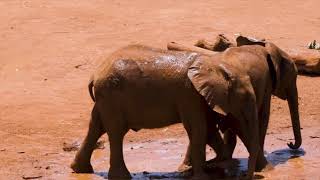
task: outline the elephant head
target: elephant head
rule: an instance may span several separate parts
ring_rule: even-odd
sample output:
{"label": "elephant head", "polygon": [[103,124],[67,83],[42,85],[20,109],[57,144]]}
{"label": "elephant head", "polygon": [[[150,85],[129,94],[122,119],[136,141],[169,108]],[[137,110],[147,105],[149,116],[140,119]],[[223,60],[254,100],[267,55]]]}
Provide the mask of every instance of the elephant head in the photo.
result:
{"label": "elephant head", "polygon": [[273,74],[273,94],[281,99],[288,101],[293,129],[295,139],[295,143],[287,144],[291,149],[295,149],[299,148],[302,142],[301,134],[300,129],[300,124],[298,108],[298,95],[296,83],[298,73],[297,68],[295,64],[288,54],[283,51],[272,43],[265,43],[265,47],[269,54],[267,59],[270,69],[271,74]]}
{"label": "elephant head", "polygon": [[[268,42],[264,40],[258,40],[241,36],[236,39],[237,43],[237,46],[250,45],[259,45],[264,47],[267,52],[267,60],[272,81],[273,89],[272,94],[284,100],[288,101],[293,129],[295,139],[295,143],[287,144],[292,149],[296,149],[300,147],[302,142],[301,134],[300,129],[300,122],[298,108],[298,95],[296,83],[298,71],[296,66],[294,62],[289,55],[272,43]],[[228,98],[228,95],[221,93],[218,94],[220,95],[208,93],[208,89],[212,89],[212,87],[208,88],[203,88],[211,84],[208,82],[217,82],[217,80],[210,81],[209,78],[214,77],[209,75],[214,72],[206,71],[208,76],[201,74],[197,76],[193,76],[193,72],[188,75],[199,79],[194,80],[196,88],[198,84],[198,85],[200,93],[205,97],[210,99],[209,102],[215,95],[215,98],[221,98],[223,99]],[[226,86],[231,84],[230,77],[232,80],[232,73],[225,67],[220,67],[220,77],[224,77]],[[219,106],[211,106],[215,111],[224,114],[226,113],[227,109],[220,108]],[[212,65],[207,63],[206,67],[210,67]],[[227,86],[224,92],[228,93]],[[208,63],[212,63],[214,61],[208,61]],[[194,66],[200,67],[200,65],[196,65]],[[220,78],[219,82],[223,82]],[[196,82],[203,82],[199,84]],[[242,83],[246,83],[243,80]],[[224,106],[228,108],[228,105]],[[201,67],[204,68],[205,66]]]}
{"label": "elephant head", "polygon": [[202,95],[212,110],[220,114],[226,115],[231,114],[235,115],[237,117],[241,131],[242,139],[249,152],[249,158],[247,178],[252,179],[256,164],[257,157],[260,151],[258,117],[258,111],[255,93],[248,74],[247,74],[238,67],[218,60],[224,58],[224,53],[213,56],[201,56],[197,58],[189,68],[188,72],[188,76],[197,92]]}
{"label": "elephant head", "polygon": [[300,122],[298,108],[298,94],[297,89],[296,82],[298,71],[296,66],[294,62],[289,55],[272,43],[268,42],[264,40],[259,40],[242,36],[238,36],[236,40],[237,46],[250,45],[260,45],[265,47],[268,53],[268,57],[267,58],[269,66],[270,72],[273,82],[273,94],[281,99],[288,101],[293,129],[295,139],[295,143],[287,144],[292,149],[296,149],[300,147],[302,143],[300,128]]}

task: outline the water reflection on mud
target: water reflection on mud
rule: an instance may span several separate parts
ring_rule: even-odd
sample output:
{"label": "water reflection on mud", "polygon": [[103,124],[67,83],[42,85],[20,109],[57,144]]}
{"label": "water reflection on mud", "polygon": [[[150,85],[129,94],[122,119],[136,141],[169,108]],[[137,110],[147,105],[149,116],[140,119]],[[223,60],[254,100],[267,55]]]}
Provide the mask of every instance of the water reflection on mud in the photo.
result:
{"label": "water reflection on mud", "polygon": [[[302,149],[293,150],[291,149],[280,149],[282,150],[278,150],[271,152],[273,153],[268,154],[267,157],[268,161],[274,166],[279,165],[277,164],[282,164],[286,163],[289,159],[293,159],[298,158],[305,155],[307,153]],[[302,158],[301,160],[303,161]]]}

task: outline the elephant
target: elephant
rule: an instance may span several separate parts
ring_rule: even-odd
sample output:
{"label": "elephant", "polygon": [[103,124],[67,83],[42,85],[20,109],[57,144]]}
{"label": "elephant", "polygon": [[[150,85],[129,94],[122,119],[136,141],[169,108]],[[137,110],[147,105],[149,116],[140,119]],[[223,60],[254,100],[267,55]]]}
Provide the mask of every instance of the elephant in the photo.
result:
{"label": "elephant", "polygon": [[[182,123],[186,130],[191,144],[190,153],[192,157],[193,171],[194,178],[204,179],[207,175],[204,171],[205,161],[205,147],[206,143],[210,144],[217,153],[217,158],[223,157],[224,147],[223,141],[216,127],[215,116],[216,115],[203,96],[194,88],[193,81],[189,76],[189,69],[195,61],[210,60],[205,56],[201,56],[196,53],[168,51],[149,47],[141,45],[130,45],[111,54],[98,68],[91,78],[88,87],[91,97],[95,102],[91,114],[89,129],[85,138],[70,167],[77,173],[92,173],[93,169],[90,162],[91,157],[95,144],[101,135],[107,133],[109,137],[110,147],[110,165],[108,178],[130,178],[131,176],[124,162],[123,155],[123,138],[129,129],[137,131],[144,128],[149,129],[158,128],[177,123]],[[211,67],[216,70],[216,78],[217,82],[222,82],[217,84],[217,93],[223,94],[225,90],[223,86],[226,76],[224,66],[215,65]],[[210,138],[210,142],[206,141]]]}
{"label": "elephant", "polygon": [[[227,124],[231,124],[236,133],[244,143],[249,153],[248,172],[244,178],[252,179],[257,163],[261,164],[265,159],[263,155],[263,145],[265,134],[264,128],[269,116],[271,93],[283,99],[288,99],[291,113],[295,139],[295,143],[288,145],[292,148],[298,148],[301,144],[301,138],[298,109],[297,92],[295,84],[297,71],[295,65],[284,52],[271,43],[266,43],[265,46],[255,45],[236,47],[230,48],[223,52],[212,55],[207,55],[190,52],[167,51],[140,45],[133,45],[122,48],[109,56],[94,74],[89,84],[90,94],[95,100],[88,132],[86,137],[71,166],[75,172],[93,172],[90,160],[94,145],[99,137],[105,132],[108,134],[110,143],[110,161],[109,178],[118,177],[131,177],[125,165],[122,150],[123,138],[129,129],[156,128],[162,127],[172,124],[182,122],[186,130],[190,141],[188,151],[190,155],[194,176],[199,177],[206,176],[203,169],[205,161],[205,144],[213,141],[207,138],[208,125],[212,117],[212,111],[230,118],[226,118]],[[259,66],[251,66],[258,62]],[[223,146],[218,143],[217,147]]]}
{"label": "elephant", "polygon": [[[292,149],[296,149],[300,147],[302,143],[300,128],[300,124],[298,106],[298,94],[296,84],[297,74],[298,72],[293,60],[282,50],[272,43],[263,41],[252,40],[242,36],[237,37],[237,47],[231,47],[224,51],[219,59],[215,58],[211,60],[229,63],[235,65],[243,71],[249,76],[254,92],[256,98],[258,114],[259,139],[260,147],[256,169],[258,171],[262,170],[268,163],[263,154],[265,138],[269,120],[270,112],[271,95],[275,96],[288,101],[290,111],[293,130],[295,139],[295,143],[287,144]],[[246,146],[249,146],[248,140],[246,140],[240,129],[242,128],[236,114],[229,113],[224,116],[219,116],[222,122],[222,127],[220,127],[224,133],[224,141],[227,146],[228,154],[226,158],[231,158],[236,144],[236,133]],[[190,147],[189,146],[184,160],[180,167],[191,166]]]}

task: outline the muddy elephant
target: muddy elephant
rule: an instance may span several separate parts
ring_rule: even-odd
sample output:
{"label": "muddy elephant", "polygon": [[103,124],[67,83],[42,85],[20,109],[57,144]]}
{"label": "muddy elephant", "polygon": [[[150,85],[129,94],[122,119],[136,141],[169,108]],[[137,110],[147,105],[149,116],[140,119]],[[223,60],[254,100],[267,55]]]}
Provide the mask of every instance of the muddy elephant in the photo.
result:
{"label": "muddy elephant", "polygon": [[[233,60],[243,55],[254,56],[250,59],[265,60],[265,66],[268,66],[268,51],[263,48],[236,48],[227,52],[211,56],[188,52],[167,51],[139,45],[132,45],[121,49],[109,56],[94,74],[89,86],[90,91],[95,90],[91,94],[95,100],[88,132],[86,137],[71,166],[75,172],[93,172],[90,160],[95,143],[104,132],[108,133],[110,144],[110,161],[109,178],[125,178],[130,176],[123,159],[123,138],[129,129],[157,128],[176,123],[182,122],[187,132],[190,142],[190,151],[194,177],[204,177],[205,149],[207,137],[208,119],[212,118],[208,110],[212,110],[220,114],[231,114],[238,118],[239,130],[243,140],[249,152],[249,158],[247,178],[251,178],[254,172],[258,155],[261,151],[259,143],[259,132],[258,113],[262,103],[265,99],[257,92],[266,93],[259,88],[265,89],[265,85],[272,86],[271,80],[267,83],[260,79],[254,79],[242,68],[243,64]],[[269,75],[267,68],[251,69]],[[258,51],[257,56],[251,51]]]}
{"label": "muddy elephant", "polygon": [[[289,105],[293,130],[295,139],[295,143],[287,144],[291,149],[295,149],[299,148],[302,142],[300,128],[300,124],[298,108],[298,94],[296,85],[297,73],[297,69],[294,63],[288,55],[272,43],[260,41],[252,41],[241,36],[237,40],[237,45],[241,47],[232,47],[221,53],[220,57],[214,58],[212,60],[231,64],[236,66],[244,72],[248,76],[255,95],[256,101],[260,149],[256,166],[256,170],[260,170],[265,167],[267,161],[263,154],[264,144],[270,113],[270,107],[271,95],[274,95],[284,100],[287,100]],[[241,121],[236,114],[228,112],[226,116],[220,116],[223,127],[219,129],[225,130],[224,139],[228,148],[228,153],[227,158],[231,158],[233,152],[236,144],[236,133],[248,148],[253,137],[251,137],[247,140],[242,130]],[[190,148],[188,148],[185,159],[180,167],[191,166]],[[231,131],[227,129],[231,127]]]}
{"label": "muddy elephant", "polygon": [[[131,178],[130,174],[124,162],[123,155],[123,138],[129,129],[138,130],[145,128],[148,129],[158,128],[182,122],[188,134],[191,146],[191,152],[194,176],[201,179],[206,175],[203,170],[205,161],[205,146],[209,135],[210,140],[213,144],[218,155],[223,152],[222,148],[223,142],[218,131],[215,127],[215,118],[212,108],[214,105],[212,100],[210,107],[207,101],[197,90],[194,86],[196,79],[193,78],[193,68],[199,67],[197,61],[210,61],[209,57],[199,55],[195,53],[167,51],[148,47],[140,45],[131,45],[117,51],[110,55],[94,74],[89,84],[90,95],[94,99],[95,103],[91,115],[91,119],[87,135],[79,150],[71,167],[76,173],[89,173],[93,171],[90,161],[94,146],[99,137],[106,132],[108,134],[110,143],[110,167],[108,175],[109,178]],[[215,95],[223,97],[226,90],[223,85],[228,77],[225,66],[218,63],[210,67],[215,70],[214,77],[217,81]],[[222,99],[217,99],[214,103],[218,105],[222,103]],[[210,132],[210,134],[207,133],[207,127]]]}

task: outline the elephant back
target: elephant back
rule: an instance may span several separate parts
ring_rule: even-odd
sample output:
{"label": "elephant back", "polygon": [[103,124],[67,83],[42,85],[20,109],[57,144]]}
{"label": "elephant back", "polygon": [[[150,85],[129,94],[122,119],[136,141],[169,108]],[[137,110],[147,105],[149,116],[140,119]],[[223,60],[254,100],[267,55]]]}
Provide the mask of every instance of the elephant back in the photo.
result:
{"label": "elephant back", "polygon": [[102,86],[105,88],[120,89],[125,88],[126,84],[132,87],[145,88],[145,86],[152,86],[168,84],[180,83],[182,79],[187,79],[187,72],[189,67],[198,55],[196,53],[176,51],[169,51],[150,47],[141,45],[130,45],[119,50],[111,54],[98,69],[95,74],[94,85],[95,87]]}

